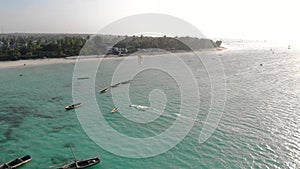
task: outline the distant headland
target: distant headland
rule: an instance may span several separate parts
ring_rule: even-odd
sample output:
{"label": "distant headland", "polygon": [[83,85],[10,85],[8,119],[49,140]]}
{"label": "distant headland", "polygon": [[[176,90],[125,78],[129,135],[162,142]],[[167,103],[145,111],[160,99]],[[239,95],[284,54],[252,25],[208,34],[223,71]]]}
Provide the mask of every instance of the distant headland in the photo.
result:
{"label": "distant headland", "polygon": [[129,55],[140,50],[147,49],[160,49],[172,52],[183,51],[190,51],[216,48],[221,47],[222,41],[215,41],[208,39],[202,39],[191,37],[169,37],[165,36],[161,37],[134,36],[103,35],[77,34],[39,34],[17,33],[12,34],[0,34],[0,61],[8,61],[32,59],[55,58],[64,58],[72,56],[85,55],[96,55],[117,56]]}

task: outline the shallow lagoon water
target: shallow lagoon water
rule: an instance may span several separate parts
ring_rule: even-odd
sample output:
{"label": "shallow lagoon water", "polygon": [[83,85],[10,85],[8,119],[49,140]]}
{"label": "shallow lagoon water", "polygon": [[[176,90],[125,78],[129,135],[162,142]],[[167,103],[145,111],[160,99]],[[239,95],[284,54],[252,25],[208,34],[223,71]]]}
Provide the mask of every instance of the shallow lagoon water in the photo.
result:
{"label": "shallow lagoon water", "polygon": [[[224,66],[227,85],[226,94],[227,98],[224,113],[217,129],[209,139],[203,144],[198,144],[198,138],[206,117],[210,96],[209,84],[205,72],[192,57],[184,56],[191,68],[197,72],[196,77],[201,87],[201,105],[197,119],[192,129],[185,138],[175,147],[164,153],[154,157],[137,159],[118,156],[103,149],[93,142],[84,131],[79,123],[75,110],[65,111],[64,107],[72,103],[72,76],[74,67],[73,63],[36,66],[28,66],[16,68],[0,69],[0,76],[1,81],[0,90],[0,163],[10,161],[16,157],[30,154],[34,159],[21,168],[38,169],[54,168],[72,159],[72,155],[68,147],[71,143],[78,159],[99,155],[102,163],[92,168],[249,168],[300,168],[300,137],[299,126],[300,122],[299,105],[300,55],[299,51],[278,47],[272,47],[274,54],[270,51],[270,46],[250,47],[254,44],[240,45],[231,48],[218,54]],[[137,77],[130,84],[133,103],[143,108],[150,107],[147,94],[155,86],[167,92],[168,102],[165,112],[159,119],[148,124],[138,124],[126,119],[119,113],[113,115],[109,113],[114,106],[110,96],[110,92],[96,96],[99,107],[103,112],[108,112],[104,116],[106,120],[114,129],[131,137],[141,138],[148,137],[164,132],[178,118],[184,118],[177,111],[180,99],[176,85],[168,79],[162,78],[152,83],[148,80],[154,75],[149,74]],[[101,70],[97,75],[96,85],[100,88],[109,84],[110,74]],[[117,64],[117,60],[106,60],[104,67],[109,73],[111,65]],[[121,104],[127,112],[133,109],[142,113],[148,112]],[[128,83],[112,89],[117,93],[122,91]]]}

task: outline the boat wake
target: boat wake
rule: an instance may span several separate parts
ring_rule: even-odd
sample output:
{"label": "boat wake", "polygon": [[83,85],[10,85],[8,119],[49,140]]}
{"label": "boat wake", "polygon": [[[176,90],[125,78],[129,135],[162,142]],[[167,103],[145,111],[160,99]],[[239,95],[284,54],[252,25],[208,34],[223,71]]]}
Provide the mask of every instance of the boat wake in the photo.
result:
{"label": "boat wake", "polygon": [[109,88],[115,88],[121,86],[119,85],[128,84],[132,81],[131,80],[127,80],[125,81],[119,82],[115,84],[113,84],[104,88],[100,88],[102,89],[98,88],[100,89],[99,92],[99,93],[103,93],[107,92]]}
{"label": "boat wake", "polygon": [[196,119],[196,120],[191,117],[185,116],[179,113],[167,114],[169,113],[165,114],[166,113],[162,114],[161,111],[151,107],[140,105],[139,105],[132,104],[128,106],[131,107],[132,107],[138,110],[143,111],[148,111],[150,113],[158,114],[163,116],[166,117],[174,119],[180,118],[179,119],[183,120],[188,123],[191,122],[195,121],[195,122],[199,121],[197,122],[201,122]]}
{"label": "boat wake", "polygon": [[139,105],[132,104],[128,106],[131,107],[132,107],[138,110],[143,110],[143,111],[151,109],[151,107]]}

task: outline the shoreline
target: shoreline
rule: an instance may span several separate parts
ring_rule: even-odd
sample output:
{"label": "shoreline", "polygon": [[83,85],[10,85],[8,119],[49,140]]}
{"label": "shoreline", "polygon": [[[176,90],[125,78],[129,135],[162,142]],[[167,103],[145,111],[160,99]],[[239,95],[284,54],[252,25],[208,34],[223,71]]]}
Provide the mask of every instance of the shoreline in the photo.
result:
{"label": "shoreline", "polygon": [[[107,56],[109,57],[97,56],[93,55],[89,56],[75,56],[64,58],[53,58],[28,60],[7,61],[1,61],[0,64],[0,70],[4,69],[13,68],[17,68],[31,66],[37,66],[55,64],[61,64],[74,63],[80,60],[92,61],[102,59],[122,59],[127,57],[132,58],[142,55],[144,57],[154,57],[170,55],[177,54],[187,55],[188,54],[193,54],[193,52],[187,51],[181,51],[179,52],[172,53],[166,52],[152,52],[140,53],[136,53],[132,55],[124,56]],[[197,53],[200,52],[208,52],[206,51],[196,51]],[[214,51],[214,50],[210,51],[210,52]],[[217,51],[219,51],[220,50],[215,50]]]}
{"label": "shoreline", "polygon": [[31,66],[49,65],[50,64],[68,63],[73,63],[77,60],[73,59],[58,58],[55,58],[51,59],[44,59],[26,60],[8,61],[4,61],[0,62],[0,70],[4,69],[13,68],[17,68]]}

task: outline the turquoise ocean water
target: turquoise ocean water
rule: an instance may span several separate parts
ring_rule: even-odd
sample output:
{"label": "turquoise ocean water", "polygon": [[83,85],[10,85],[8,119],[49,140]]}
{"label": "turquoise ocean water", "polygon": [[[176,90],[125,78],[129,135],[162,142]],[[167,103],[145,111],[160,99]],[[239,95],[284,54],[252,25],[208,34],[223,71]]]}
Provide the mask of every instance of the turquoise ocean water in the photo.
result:
{"label": "turquoise ocean water", "polygon": [[[216,53],[223,63],[227,85],[224,113],[218,127],[211,137],[203,144],[198,143],[199,135],[206,117],[211,97],[210,92],[209,78],[201,62],[193,57],[183,55],[181,56],[195,73],[195,76],[200,87],[201,105],[197,119],[193,127],[186,137],[177,146],[162,154],[148,158],[129,158],[116,155],[100,147],[89,138],[80,125],[75,110],[65,111],[64,107],[72,103],[72,79],[74,63],[37,66],[28,66],[16,68],[0,69],[0,163],[6,162],[23,155],[29,154],[33,157],[32,161],[20,168],[37,169],[54,168],[73,160],[69,147],[70,143],[74,148],[78,159],[100,155],[102,162],[93,168],[206,168],[300,168],[300,125],[299,101],[300,91],[300,52],[296,50],[289,50],[285,47],[274,47],[268,44],[238,43],[231,43],[226,51]],[[138,74],[132,82],[112,89],[117,94],[129,85],[131,101],[137,108],[127,105],[118,105],[125,111],[129,112],[134,109],[142,114],[149,111],[143,110],[150,107],[147,95],[154,89],[161,89],[165,94],[168,101],[163,115],[153,122],[145,124],[133,122],[125,118],[119,113],[111,115],[110,111],[114,106],[111,96],[111,91],[104,94],[96,94],[97,102],[105,118],[109,125],[119,132],[131,137],[144,138],[149,137],[162,133],[172,125],[177,118],[183,118],[188,124],[192,120],[181,116],[178,111],[180,100],[180,91],[174,80],[161,72],[154,70]],[[109,84],[115,64],[119,64],[117,59],[103,61],[102,70],[97,73],[96,86],[101,88]],[[222,76],[217,71],[214,76]],[[211,59],[216,59],[210,55]],[[150,112],[155,113],[155,109]]]}

